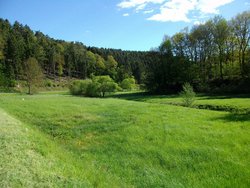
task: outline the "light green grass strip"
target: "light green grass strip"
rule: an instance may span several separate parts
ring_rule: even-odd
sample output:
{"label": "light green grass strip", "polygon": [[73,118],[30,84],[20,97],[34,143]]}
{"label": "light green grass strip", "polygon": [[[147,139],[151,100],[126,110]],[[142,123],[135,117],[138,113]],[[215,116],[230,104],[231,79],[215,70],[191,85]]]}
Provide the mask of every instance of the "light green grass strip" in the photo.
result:
{"label": "light green grass strip", "polygon": [[53,153],[47,156],[43,156],[42,151],[46,149],[46,147],[51,148],[47,150],[55,150],[55,153],[59,152],[59,149],[56,149],[56,147],[50,144],[46,143],[46,139],[41,137],[36,131],[30,129],[25,125],[20,122],[9,115],[0,108],[0,187],[4,188],[7,187],[60,187],[64,186],[71,187],[80,186],[89,187],[87,181],[83,179],[80,183],[78,181],[69,177],[65,177],[65,173],[72,170],[72,166],[65,166],[63,161],[54,158]]}
{"label": "light green grass strip", "polygon": [[[30,138],[31,133],[29,129],[24,127],[21,122],[13,118],[6,113],[0,109],[0,164],[0,187],[22,187],[45,186],[49,186],[49,182],[43,181],[43,177],[37,175],[37,171],[41,171],[38,173],[47,173],[44,170],[45,166],[49,166],[50,162],[45,160],[40,154],[34,151]],[[38,180],[40,181],[33,181]]]}
{"label": "light green grass strip", "polygon": [[82,161],[80,162],[77,156],[66,150],[55,142],[50,139],[38,130],[34,129],[27,125],[12,117],[0,108],[0,187],[3,188],[11,187],[15,188],[20,187],[26,187],[24,188],[34,187],[97,187],[97,185],[101,187],[121,187],[117,181],[117,178],[109,174],[101,174],[94,168],[92,163]]}

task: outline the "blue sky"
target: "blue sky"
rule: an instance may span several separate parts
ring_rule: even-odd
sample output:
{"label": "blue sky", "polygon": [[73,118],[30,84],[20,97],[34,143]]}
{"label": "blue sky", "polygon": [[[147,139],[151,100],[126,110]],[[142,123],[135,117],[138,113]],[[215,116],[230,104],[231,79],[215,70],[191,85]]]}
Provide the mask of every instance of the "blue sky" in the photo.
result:
{"label": "blue sky", "polygon": [[212,17],[219,14],[228,19],[245,10],[250,10],[250,2],[247,0],[39,0],[0,0],[0,17],[8,20],[12,23],[16,20],[25,25],[26,23],[33,30],[42,32],[56,39],[62,39],[68,41],[78,41],[83,42],[86,46],[91,46],[129,50],[148,50],[152,47],[157,47],[161,42],[164,35],[172,35],[187,26],[190,28],[194,24],[199,24]]}

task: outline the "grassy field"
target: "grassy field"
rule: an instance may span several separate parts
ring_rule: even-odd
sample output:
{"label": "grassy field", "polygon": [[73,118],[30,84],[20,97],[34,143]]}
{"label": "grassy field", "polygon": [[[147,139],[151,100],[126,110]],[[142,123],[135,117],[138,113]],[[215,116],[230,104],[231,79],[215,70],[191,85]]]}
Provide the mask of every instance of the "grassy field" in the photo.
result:
{"label": "grassy field", "polygon": [[[53,93],[30,96],[17,94],[0,94],[0,187],[250,187],[250,123],[249,114],[234,114],[229,112],[205,110],[169,105],[165,103],[169,100],[181,100],[175,97],[145,97],[127,96],[128,101],[117,98],[108,98],[104,99],[75,97],[61,93]],[[228,105],[230,100],[238,101],[230,103],[240,108],[248,108],[247,102],[249,98],[206,99],[203,95],[203,101],[219,100],[223,105]]]}
{"label": "grassy field", "polygon": [[[249,113],[250,115],[250,95],[228,95],[222,96],[224,95],[215,96],[217,95],[211,96],[209,96],[201,94],[197,95],[196,99],[193,105],[194,107],[204,109],[211,109],[216,110],[227,111],[243,113]],[[116,94],[110,97],[112,97],[136,101],[151,103],[164,104],[169,104],[180,105],[184,102],[182,102],[182,98],[178,95],[148,95],[147,93],[141,92],[126,92],[128,93],[124,93]]]}

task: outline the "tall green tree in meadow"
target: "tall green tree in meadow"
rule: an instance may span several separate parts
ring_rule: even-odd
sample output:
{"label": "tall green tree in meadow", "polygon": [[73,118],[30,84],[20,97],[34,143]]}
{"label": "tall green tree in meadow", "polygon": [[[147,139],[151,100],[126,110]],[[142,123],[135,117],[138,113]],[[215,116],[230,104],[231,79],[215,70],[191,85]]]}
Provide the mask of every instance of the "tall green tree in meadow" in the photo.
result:
{"label": "tall green tree in meadow", "polygon": [[24,78],[26,82],[28,89],[28,94],[33,94],[36,86],[39,86],[41,84],[43,77],[43,72],[38,62],[35,58],[31,57],[27,59],[24,64]]}

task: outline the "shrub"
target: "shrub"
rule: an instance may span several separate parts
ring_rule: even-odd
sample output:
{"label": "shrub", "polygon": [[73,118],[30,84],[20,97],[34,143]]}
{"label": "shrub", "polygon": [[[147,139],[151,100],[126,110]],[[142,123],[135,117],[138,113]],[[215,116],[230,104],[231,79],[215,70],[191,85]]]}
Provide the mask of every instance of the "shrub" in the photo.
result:
{"label": "shrub", "polygon": [[77,80],[73,81],[69,88],[70,89],[70,93],[74,95],[86,95],[88,92],[88,87],[92,82],[91,80],[87,79],[85,80]]}
{"label": "shrub", "polygon": [[180,94],[182,98],[183,104],[183,105],[188,107],[192,106],[192,105],[195,100],[195,95],[196,95],[194,91],[193,92],[193,88],[189,83],[185,83],[183,86],[183,89]]}
{"label": "shrub", "polygon": [[69,88],[71,94],[74,95],[80,95],[81,94],[80,87],[80,80],[75,80],[77,81],[73,81]]}
{"label": "shrub", "polygon": [[80,84],[80,87],[81,93],[79,94],[87,96],[90,84],[92,84],[92,80],[88,79],[84,79],[86,80],[82,80]]}
{"label": "shrub", "polygon": [[135,79],[132,77],[128,78],[126,78],[120,83],[122,84],[120,84],[122,89],[127,90],[131,90],[135,88]]}
{"label": "shrub", "polygon": [[94,83],[92,80],[90,83],[89,81],[88,88],[87,86],[85,96],[92,97],[96,97],[100,96],[99,91],[99,85],[98,83]]}
{"label": "shrub", "polygon": [[113,79],[108,76],[97,76],[93,78],[93,82],[96,86],[97,92],[99,92],[99,95],[103,97],[105,97],[105,94],[108,93],[116,91],[118,87],[117,83],[115,83]]}
{"label": "shrub", "polygon": [[97,77],[93,77],[91,81],[90,79],[84,80],[77,80],[72,83],[69,88],[70,89],[70,93],[74,95],[82,95],[90,97],[101,97],[99,96],[105,97],[106,92],[107,93],[116,91],[118,89],[118,85],[108,76],[95,76]]}

